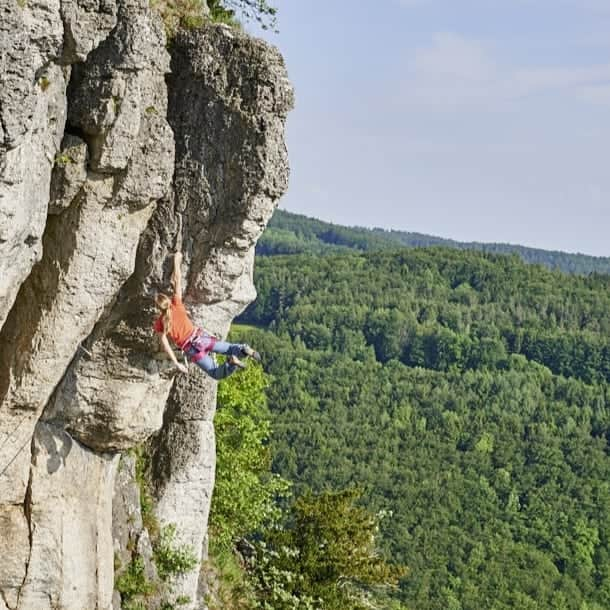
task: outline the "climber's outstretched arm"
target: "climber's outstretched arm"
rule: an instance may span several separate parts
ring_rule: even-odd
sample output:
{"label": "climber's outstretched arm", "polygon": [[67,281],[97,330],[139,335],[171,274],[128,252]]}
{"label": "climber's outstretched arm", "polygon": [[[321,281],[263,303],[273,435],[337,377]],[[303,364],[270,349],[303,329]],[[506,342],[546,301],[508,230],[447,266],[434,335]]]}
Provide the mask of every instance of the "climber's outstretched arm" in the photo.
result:
{"label": "climber's outstretched arm", "polygon": [[158,333],[162,347],[177,368],[183,373],[187,373],[188,369],[183,364],[179,363],[174,352],[171,347],[168,339],[166,335],[162,333]]}
{"label": "climber's outstretched arm", "polygon": [[177,252],[174,254],[173,269],[171,280],[172,285],[174,290],[174,295],[179,299],[177,300],[182,300],[181,268],[182,256],[182,252]]}

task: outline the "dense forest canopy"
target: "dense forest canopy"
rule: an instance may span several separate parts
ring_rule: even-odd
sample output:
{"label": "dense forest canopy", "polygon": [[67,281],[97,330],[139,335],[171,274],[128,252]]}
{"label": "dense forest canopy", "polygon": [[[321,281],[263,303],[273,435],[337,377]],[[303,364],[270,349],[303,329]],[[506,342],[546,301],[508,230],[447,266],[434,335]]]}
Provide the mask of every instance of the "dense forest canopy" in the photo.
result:
{"label": "dense forest canopy", "polygon": [[242,315],[240,332],[264,352],[272,381],[267,391],[272,417],[271,449],[274,470],[294,483],[295,493],[362,486],[364,506],[381,518],[381,545],[387,557],[409,568],[399,590],[403,605],[411,610],[504,608],[595,609],[610,608],[610,276],[596,274],[582,278],[523,263],[521,258],[442,248],[403,249],[357,252],[348,250],[322,256],[307,255],[258,257],[256,271],[257,301]]}
{"label": "dense forest canopy", "polygon": [[340,226],[277,209],[257,248],[257,254],[264,255],[307,253],[314,254],[327,254],[347,250],[365,251],[392,248],[400,246],[413,247],[443,246],[457,249],[474,250],[500,254],[516,254],[529,263],[541,264],[551,269],[558,269],[568,273],[584,274],[597,273],[610,274],[610,257],[599,257],[555,251],[551,251],[508,244],[469,242],[462,242],[418,233],[390,230]]}

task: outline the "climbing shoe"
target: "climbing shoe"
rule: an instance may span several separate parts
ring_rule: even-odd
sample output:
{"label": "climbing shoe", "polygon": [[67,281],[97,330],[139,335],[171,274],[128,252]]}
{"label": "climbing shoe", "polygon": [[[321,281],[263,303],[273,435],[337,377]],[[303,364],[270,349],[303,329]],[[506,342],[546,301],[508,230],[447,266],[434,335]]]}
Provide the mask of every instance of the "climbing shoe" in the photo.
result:
{"label": "climbing shoe", "polygon": [[235,356],[231,355],[227,360],[227,361],[230,365],[243,369],[247,368],[246,367],[246,365]]}
{"label": "climbing shoe", "polygon": [[261,358],[260,353],[256,351],[248,345],[244,345],[242,348],[242,353],[246,356],[253,358],[256,361],[260,363],[261,362]]}

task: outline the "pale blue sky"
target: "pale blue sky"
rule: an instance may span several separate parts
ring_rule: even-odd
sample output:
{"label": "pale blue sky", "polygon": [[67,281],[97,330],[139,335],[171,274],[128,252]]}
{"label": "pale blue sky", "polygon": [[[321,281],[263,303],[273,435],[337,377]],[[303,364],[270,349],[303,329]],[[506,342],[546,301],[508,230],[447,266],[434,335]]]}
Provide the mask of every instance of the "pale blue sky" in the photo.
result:
{"label": "pale blue sky", "polygon": [[280,207],[341,224],[384,227],[427,233],[460,240],[497,241],[610,256],[610,31],[610,0],[377,0],[373,2],[278,0],[280,33],[264,35],[282,50],[296,93],[296,107],[289,117],[287,139],[291,168],[290,188]]}

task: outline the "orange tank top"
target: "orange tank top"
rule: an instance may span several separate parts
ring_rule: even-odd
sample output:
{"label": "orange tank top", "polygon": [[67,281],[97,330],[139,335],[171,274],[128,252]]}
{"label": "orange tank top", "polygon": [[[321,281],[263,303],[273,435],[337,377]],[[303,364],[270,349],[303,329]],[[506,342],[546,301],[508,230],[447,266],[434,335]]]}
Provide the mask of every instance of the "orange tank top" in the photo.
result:
{"label": "orange tank top", "polygon": [[[187,339],[191,336],[195,329],[194,325],[189,318],[183,303],[180,297],[174,296],[172,299],[172,305],[170,310],[171,326],[171,330],[167,333],[169,338],[178,346],[181,347]],[[163,314],[156,321],[154,326],[155,332],[164,333]]]}

